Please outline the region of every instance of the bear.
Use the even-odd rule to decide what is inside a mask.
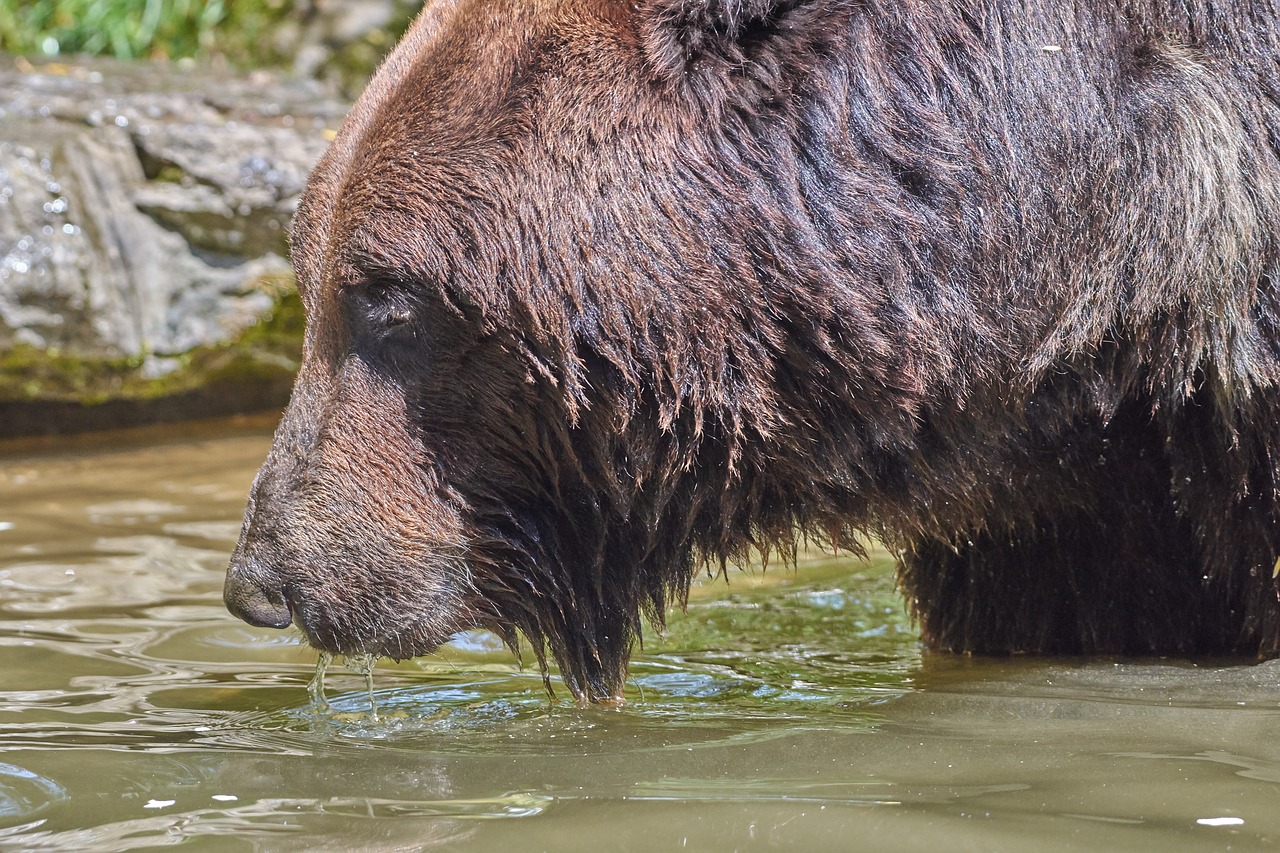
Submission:
[[[521,634],[581,703],[619,701],[632,647],[684,599],[695,571],[722,571],[758,553],[790,558],[802,541],[855,551],[872,536],[899,558],[899,584],[926,646],[948,653],[1275,657],[1280,640],[1280,29],[1273,0],[1132,0],[1083,4],[1060,0],[432,0],[371,81],[311,176],[292,228],[292,257],[307,316],[303,362],[270,451],[254,483],[223,593],[228,609],[255,626],[297,626],[320,651],[401,659],[428,653],[463,629],[488,628],[516,648]]]

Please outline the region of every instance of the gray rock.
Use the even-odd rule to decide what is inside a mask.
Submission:
[[[301,16],[303,23],[296,36],[296,43],[286,51],[294,55],[294,72],[302,76],[324,75],[326,64],[344,49],[376,33],[399,30],[399,26],[421,8],[421,4],[406,0],[308,0],[297,5],[306,7]]]
[[[308,171],[322,152],[347,107],[318,84],[259,73],[245,76],[167,65],[95,62],[34,66],[20,60],[0,65],[0,349],[19,343],[85,356],[146,356],[148,373],[164,372],[168,357],[231,339],[270,311],[275,297],[258,283],[287,272],[285,234]]]

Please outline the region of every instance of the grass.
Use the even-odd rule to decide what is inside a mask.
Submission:
[[[30,57],[50,57],[75,54],[112,56],[122,60],[153,59],[191,59],[199,62],[220,61],[239,68],[290,67],[317,11],[301,0],[15,0],[0,0],[0,52]],[[422,6],[413,0],[385,0],[391,16],[385,29],[375,29],[344,43],[324,43],[327,56],[314,73],[337,84],[348,97],[358,94],[382,58]],[[323,25],[318,36],[325,39]]]
[[[263,36],[294,11],[293,0],[23,0],[17,3],[0,1],[0,50],[16,54],[51,56],[76,53],[113,56],[120,59],[224,57],[235,64],[260,64],[274,62],[271,41]]]

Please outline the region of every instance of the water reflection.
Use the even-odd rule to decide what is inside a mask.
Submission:
[[[28,819],[54,803],[66,799],[66,792],[61,786],[22,767],[6,763],[0,763],[0,821],[20,821]]]

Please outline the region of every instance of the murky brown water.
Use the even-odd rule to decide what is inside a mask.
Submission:
[[[294,634],[249,628],[223,611],[219,589],[250,481],[270,442],[266,427],[217,432],[116,437],[40,451],[10,447],[0,469],[0,849],[128,850],[176,845],[213,850],[393,849],[538,850],[882,850],[1255,849],[1280,843],[1280,666],[1192,666],[1184,662],[982,661],[922,655],[892,585],[888,562],[807,561],[796,574],[772,570],[703,584],[664,640],[650,639],[635,665],[626,709],[583,709],[547,699],[536,671],[525,671],[488,635],[467,635],[435,657],[377,668],[378,722],[371,720],[363,679],[335,665],[328,679],[329,713],[310,708],[305,688],[316,659]]]

